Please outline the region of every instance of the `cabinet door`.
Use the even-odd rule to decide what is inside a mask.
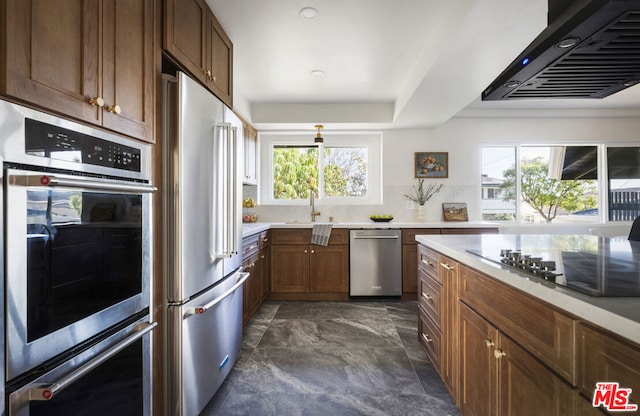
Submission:
[[[244,177],[243,182],[244,184],[255,185],[257,184],[257,134],[256,130],[247,124],[244,130]]]
[[[264,301],[267,297],[271,291],[270,264],[271,266],[270,251],[270,247],[266,247],[260,251],[260,264],[261,270],[260,274],[261,278],[260,291],[260,302]]]
[[[164,0],[164,48],[189,71],[204,82],[207,81],[205,73],[207,55],[206,50],[206,28],[209,9],[205,0]]]
[[[417,245],[413,244],[402,244],[402,290],[403,294],[415,294],[418,290],[418,276],[417,255]]]
[[[453,397],[457,398],[458,370],[458,339],[459,305],[457,293],[458,281],[458,263],[444,256],[440,256],[440,273],[442,284],[442,292],[441,296],[442,308],[442,314],[441,325],[445,347],[442,352],[442,378],[445,384],[449,389]]]
[[[333,245],[323,246],[311,245],[310,268],[310,292],[348,292],[348,287],[349,261],[349,249],[347,245]]]
[[[541,415],[556,416],[569,416],[575,414],[575,401],[577,397],[572,389],[546,367],[508,338],[501,336],[499,343],[500,348],[495,349],[495,358],[499,366],[499,415],[504,416],[537,416]]]
[[[497,414],[497,372],[496,359],[494,355],[494,347],[498,340],[498,331],[485,320],[465,305],[460,304],[460,360],[459,406],[464,416],[488,416]]]
[[[210,11],[207,16],[205,51],[206,55],[205,60],[205,74],[207,78],[207,85],[227,106],[232,107],[232,44],[215,17]]]
[[[308,292],[309,288],[309,245],[294,245],[272,245],[271,250],[271,260],[272,292],[284,292],[295,293]]]
[[[640,405],[640,347],[606,332],[593,329],[581,324],[577,326],[578,362],[578,379],[577,386],[581,393],[590,400],[593,400],[597,382],[618,382],[620,388],[627,388],[632,390],[629,396],[629,403]]]
[[[102,72],[104,105],[103,126],[112,130],[149,141],[154,141],[154,73],[154,0],[103,0],[103,41],[104,47]]]
[[[3,81],[3,92],[18,99],[95,124],[101,124],[102,111],[100,107],[91,105],[90,100],[101,96],[102,92],[100,83],[102,46],[100,40],[101,26],[99,6],[101,2],[94,0],[59,0],[53,6],[51,0],[6,0],[6,16],[7,26],[4,30],[6,34],[6,72]]]

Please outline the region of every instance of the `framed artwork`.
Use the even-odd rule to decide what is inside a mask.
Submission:
[[[443,203],[443,215],[444,221],[468,221],[467,203]]]
[[[414,166],[415,178],[448,178],[448,152],[415,152],[415,162]]]

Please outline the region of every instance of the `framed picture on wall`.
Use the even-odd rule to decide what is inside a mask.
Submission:
[[[467,203],[443,203],[443,215],[444,221],[468,221]]]
[[[415,159],[414,170],[416,178],[448,178],[448,152],[415,152]]]

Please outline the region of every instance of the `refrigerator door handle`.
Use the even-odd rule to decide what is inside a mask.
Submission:
[[[241,287],[251,274],[247,272],[238,272],[238,279],[236,283],[228,290],[220,296],[216,298],[210,302],[202,306],[197,306],[190,308],[186,309],[182,319],[185,319],[193,315],[200,315],[206,313],[210,309],[221,302],[226,298],[236,291],[240,287]]]
[[[213,188],[211,194],[212,207],[210,210],[211,219],[210,220],[210,255],[213,261],[219,259],[230,258],[233,254],[233,244],[231,240],[231,236],[232,222],[229,221],[230,217],[229,186],[229,147],[228,142],[230,123],[214,123],[213,148],[213,160],[215,165],[210,168],[215,177],[212,183]]]
[[[228,128],[228,155],[229,159],[228,168],[228,178],[230,191],[228,195],[229,213],[230,217],[228,221],[228,226],[230,241],[229,251],[230,257],[238,254],[238,231],[237,222],[239,219],[238,186],[237,164],[238,158],[238,146],[237,127],[232,127],[229,123]]]

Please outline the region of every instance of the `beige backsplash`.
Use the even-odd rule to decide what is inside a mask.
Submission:
[[[389,186],[383,188],[383,197],[384,203],[380,205],[334,205],[324,204],[321,199],[316,201],[316,209],[320,211],[322,215],[316,220],[320,222],[327,222],[331,216],[334,221],[343,223],[367,221],[371,214],[392,214],[397,222],[416,222],[417,209],[407,209],[408,199],[403,196],[411,191],[411,187]],[[442,202],[464,202],[468,203],[469,220],[474,221],[481,220],[479,201],[472,200],[472,196],[477,199],[475,187],[449,186],[445,186],[442,190],[431,198],[425,205],[426,209],[426,221],[442,221]],[[307,202],[303,205],[261,205],[257,195],[256,186],[245,186],[243,190],[243,198],[252,197],[258,201],[258,206],[252,209],[258,216],[258,222],[273,222],[310,221],[310,207]]]

